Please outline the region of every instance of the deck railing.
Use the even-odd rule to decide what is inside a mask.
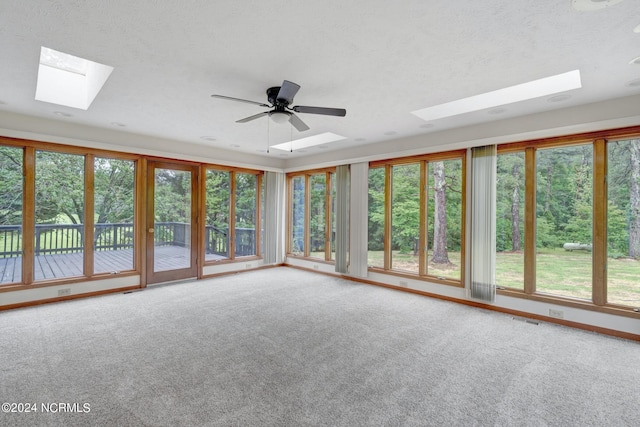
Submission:
[[[35,255],[61,254],[82,252],[84,247],[84,224],[36,224],[35,229]],[[95,225],[93,250],[100,251],[111,250],[132,249],[134,242],[134,232],[132,223],[100,223]],[[190,224],[177,222],[156,222],[154,232],[157,246],[187,246],[190,234]],[[18,225],[0,225],[0,258],[10,258],[22,256],[22,227]],[[227,230],[208,225],[205,229],[206,252],[229,257],[229,234]],[[235,228],[236,256],[255,255],[255,228]]]

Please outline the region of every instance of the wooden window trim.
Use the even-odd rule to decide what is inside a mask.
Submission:
[[[369,168],[382,167],[386,165],[401,165],[405,164],[418,163],[422,161],[432,162],[434,161],[451,160],[466,156],[466,148],[457,150],[417,155],[379,160],[369,162]]]
[[[94,268],[94,250],[93,246],[94,236],[94,225],[95,219],[94,215],[95,209],[95,156],[92,154],[88,154],[84,156],[84,216],[83,220],[84,228],[83,250],[84,256],[83,261],[84,263],[83,268],[84,276],[89,277],[93,276]]]
[[[537,150],[533,147],[527,147],[525,151],[525,224],[524,235],[525,239],[524,250],[524,292],[529,295],[535,294],[536,278],[536,269],[535,271],[537,246],[536,243],[536,183],[536,159],[535,154]]]
[[[420,187],[419,202],[420,209],[419,218],[419,247],[418,251],[419,261],[419,276],[426,276],[428,273],[428,243],[427,239],[429,222],[427,213],[429,205],[428,170],[428,162],[424,160],[420,162],[420,176],[419,189]]]
[[[331,257],[332,253],[331,242],[331,234],[332,228],[331,215],[333,206],[332,205],[332,199],[331,194],[333,181],[332,176],[332,172],[327,171],[325,174],[325,225],[324,229],[325,239],[324,247],[325,245],[325,261],[330,262],[332,261]]]
[[[23,170],[25,178],[23,189],[23,228],[22,232],[23,238],[22,279],[22,284],[30,286],[34,283],[35,274],[34,269],[35,243],[35,151],[35,147],[24,147],[24,153]]]
[[[372,271],[383,271],[387,273],[399,274],[403,277],[417,278],[443,284],[453,284],[457,286],[463,286],[465,281],[466,237],[466,217],[467,159],[466,150],[456,150],[450,152],[407,157],[395,161],[378,161],[370,163],[370,169],[384,167],[385,171],[384,244],[384,267],[368,267]],[[460,279],[441,278],[429,274],[428,265],[427,237],[428,223],[428,169],[429,163],[437,161],[451,161],[454,160],[461,160],[461,204],[460,231],[461,235],[460,250]],[[392,232],[392,198],[393,166],[408,165],[417,163],[420,165],[420,206],[419,255],[419,264],[418,273],[412,273],[392,268],[391,236]]]
[[[331,248],[331,233],[332,229],[331,218],[332,200],[331,198],[332,174],[335,174],[336,167],[329,168],[315,169],[295,172],[287,174],[287,193],[288,197],[287,206],[287,233],[286,250],[287,256],[302,259],[308,259],[325,263],[333,263]],[[317,175],[325,174],[325,211],[324,238],[325,246],[323,258],[311,257],[310,245],[311,239],[310,227],[311,217],[311,177]],[[293,180],[297,178],[303,178],[305,191],[304,210],[304,242],[305,248],[303,254],[293,254],[291,250],[291,242],[293,230],[293,204],[294,200],[293,191]]]
[[[217,265],[244,261],[263,258],[260,250],[262,235],[260,228],[261,224],[261,214],[260,210],[261,198],[261,189],[264,173],[253,169],[239,168],[206,164],[202,164],[201,167],[200,179],[202,183],[200,187],[200,205],[199,210],[201,220],[198,229],[203,237],[206,232],[206,201],[207,171],[227,172],[229,177],[229,209],[228,213],[229,217],[229,254],[228,258],[220,260],[206,260],[206,243],[204,238],[200,239],[200,244],[199,251],[203,266]],[[236,181],[236,175],[239,173],[251,175],[255,175],[256,179],[255,218],[256,225],[254,246],[254,255],[236,256],[235,232],[236,192],[237,188]],[[199,268],[199,273],[203,278],[202,268]]]
[[[601,307],[607,303],[606,273],[607,265],[607,220],[608,200],[607,183],[606,179],[607,171],[607,148],[605,139],[597,139],[593,145],[593,207],[592,234],[593,238],[592,245],[592,299],[594,304]]]

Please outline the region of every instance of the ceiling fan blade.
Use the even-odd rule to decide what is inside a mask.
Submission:
[[[300,132],[302,132],[310,129],[299,117],[292,113],[291,113],[289,118],[289,122]]]
[[[261,117],[269,114],[269,112],[262,112],[257,114],[241,119],[236,121],[236,123],[244,123],[257,119]]]
[[[256,105],[263,107],[269,108],[271,106],[266,104],[254,101],[237,98],[221,95],[214,94],[210,97],[216,98],[234,101],[253,104]]]
[[[294,97],[300,89],[300,86],[290,81],[284,80],[280,89],[277,96],[277,100],[285,100],[289,104],[293,102]]]
[[[343,117],[347,114],[345,109],[331,108],[320,107],[304,106],[294,106],[292,110],[300,113],[317,114],[323,115],[338,116]]]

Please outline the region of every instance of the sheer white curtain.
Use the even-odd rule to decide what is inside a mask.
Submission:
[[[335,218],[336,222],[335,239],[335,271],[341,273],[346,274],[348,271],[349,232],[349,165],[341,165],[336,167],[336,195]]]
[[[491,146],[475,147],[471,149],[472,169],[471,192],[471,233],[470,294],[471,298],[478,299],[487,302],[495,302],[495,263],[496,185],[496,145]]]
[[[359,163],[350,165],[350,216],[349,239],[349,274],[353,276],[362,277],[367,277],[368,273],[368,167],[368,163]]]
[[[285,173],[277,172],[266,171],[264,178],[265,182],[264,219],[264,251],[263,258],[264,264],[279,264],[284,262],[285,254],[285,232],[284,228],[285,218]]]

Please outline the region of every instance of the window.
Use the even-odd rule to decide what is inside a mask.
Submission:
[[[46,151],[36,151],[35,196],[35,262],[34,280],[56,279],[83,275],[84,235],[84,198],[85,194],[84,171],[84,156]]]
[[[335,201],[336,193],[335,174],[333,169],[309,173],[290,175],[288,179],[289,187],[289,233],[288,252],[293,255],[310,257],[328,261],[334,259],[335,249],[334,245],[335,241],[334,231],[335,227]]]
[[[496,285],[523,290],[524,286],[524,230],[525,208],[524,198],[525,184],[525,155],[523,151],[519,152],[501,154],[497,155],[496,228]]]
[[[290,246],[290,252],[295,255],[304,255],[305,251],[305,198],[306,193],[305,184],[305,176],[297,176],[291,179],[291,212],[290,219],[291,225]]]
[[[261,192],[258,187],[262,181],[257,173],[217,169],[207,169],[205,184],[206,201],[205,222],[205,261],[219,261],[257,255],[257,249],[258,234],[256,228],[259,215],[258,209],[262,209],[262,201],[258,206],[258,199]]]
[[[330,191],[330,212],[329,235],[326,237],[329,239],[330,249],[330,259],[335,261],[336,243],[335,239],[336,235],[336,199],[337,195],[336,178],[336,173],[330,173],[329,175],[331,184]]]
[[[463,261],[462,255],[463,227],[464,222],[462,197],[463,193],[462,180],[463,161],[459,159],[428,162],[428,211],[427,218],[428,236],[427,240],[428,244],[428,274],[442,278],[461,280],[462,265]]]
[[[230,215],[230,179],[231,173],[227,171],[206,170],[206,198],[205,253],[205,261],[229,259],[230,255],[229,225]]]
[[[134,269],[134,219],[135,205],[134,201],[135,187],[135,162],[130,160],[122,160],[97,157],[94,162],[94,273],[102,273]]]
[[[310,235],[310,257],[325,259],[326,227],[327,201],[327,179],[326,174],[314,174],[309,177],[310,181],[310,199],[309,203],[310,223],[309,227]]]
[[[384,247],[385,213],[385,167],[369,168],[368,187],[369,185],[368,198],[368,265],[371,267],[384,268]]]
[[[22,282],[22,211],[23,189],[23,149],[19,148],[0,146],[0,169],[2,173],[2,179],[0,179],[0,284]]]
[[[536,291],[548,294],[590,300],[592,299],[592,248],[593,208],[593,144],[540,149],[536,152],[536,201]]]
[[[419,245],[420,223],[420,163],[405,165],[396,165],[392,167],[391,188],[392,201],[391,206],[391,224],[392,228],[391,237],[391,251],[392,269],[419,273]]]
[[[450,284],[452,280],[461,284],[464,259],[464,180],[465,150],[447,153],[372,163],[369,169],[369,225],[368,260],[370,268],[378,268],[422,276],[431,276]]]
[[[235,257],[256,255],[256,222],[257,200],[257,178],[255,174],[235,172],[235,179]]]
[[[608,183],[607,238],[607,299],[609,303],[636,307],[640,306],[640,139],[609,142],[607,147],[608,161],[607,179]]]

